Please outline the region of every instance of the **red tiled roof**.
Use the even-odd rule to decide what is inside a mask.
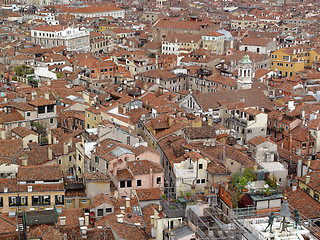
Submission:
[[[44,165],[40,166],[20,166],[18,169],[17,178],[21,181],[25,181],[32,180],[30,181],[43,180],[59,180],[63,177],[60,165]]]
[[[20,127],[17,127],[11,130],[14,133],[23,138],[30,135],[36,135],[36,136],[39,134],[34,131],[30,129],[24,127],[18,126]]]

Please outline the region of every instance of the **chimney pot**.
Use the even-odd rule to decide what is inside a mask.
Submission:
[[[116,215],[117,217],[117,222],[119,223],[123,223],[123,219],[124,215],[122,214]]]
[[[64,216],[60,217],[59,218],[60,222],[60,226],[65,226],[66,224],[66,217]]]
[[[308,174],[306,177],[306,184],[309,184],[310,182],[310,176]]]
[[[21,158],[22,164],[22,166],[27,166],[28,155],[26,154],[22,154]]]
[[[85,221],[84,217],[80,217],[79,220],[79,225],[80,227],[84,226],[84,219]]]
[[[130,206],[130,198],[125,198],[126,200],[126,207],[129,208]]]
[[[63,149],[64,155],[67,155],[68,153],[68,143],[64,142],[63,145]]]
[[[125,212],[125,207],[120,207],[121,213],[122,214],[126,213]]]
[[[52,148],[50,147],[48,147],[48,159],[50,160],[54,159],[53,158]]]
[[[84,213],[85,226],[88,226],[89,224],[89,213]]]

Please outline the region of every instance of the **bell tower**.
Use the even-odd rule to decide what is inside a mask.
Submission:
[[[237,89],[250,89],[252,84],[252,79],[253,69],[252,62],[249,57],[248,55],[244,55],[242,59],[239,61],[238,66],[238,72]]]

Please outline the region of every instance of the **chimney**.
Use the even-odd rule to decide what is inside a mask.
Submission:
[[[89,213],[84,213],[84,218],[85,222],[84,220],[85,226],[87,226],[89,225]]]
[[[1,128],[1,139],[4,140],[6,139],[6,133],[5,128]]]
[[[84,217],[77,218],[79,219],[79,225],[80,227],[84,226],[84,219],[85,221]]]
[[[60,217],[59,216],[60,226],[65,226],[66,224],[66,217],[64,216]]]
[[[24,153],[24,154],[21,155],[22,166],[27,166],[28,155]]]
[[[298,160],[297,169],[297,177],[301,177],[302,175],[302,159],[300,159]]]
[[[117,176],[117,163],[114,163],[113,166],[113,176]]]
[[[82,238],[86,239],[87,237],[87,227],[86,226],[82,226],[81,228],[80,226],[80,230]]]
[[[297,183],[293,183],[292,186],[292,191],[296,191],[297,189]]]
[[[289,134],[289,151],[292,152],[292,134]]]
[[[125,212],[125,207],[121,206],[123,207],[120,207],[121,213],[122,214],[126,213]]]
[[[154,217],[154,215],[152,215],[151,217],[150,215],[151,221],[151,226],[153,227],[155,222]]]
[[[64,155],[68,154],[68,143],[64,142],[63,145],[63,151]]]
[[[47,134],[48,141],[48,145],[51,145],[52,143],[52,134],[50,129]]]
[[[116,215],[117,217],[117,222],[119,223],[123,223],[123,219],[124,215],[122,214]]]
[[[50,147],[48,147],[48,159],[50,160],[54,159],[53,158],[52,148]]]
[[[53,136],[53,144],[56,144],[57,142],[56,136]]]
[[[150,168],[150,177],[149,175],[150,183],[150,188],[154,187],[153,186],[153,170],[154,169]]]
[[[304,183],[309,184],[310,182],[310,176],[308,174],[306,177],[306,182]]]
[[[129,208],[130,208],[130,198],[125,198],[126,202],[126,207]]]
[[[49,97],[49,93],[48,92],[44,93],[44,95],[45,99],[50,100]]]
[[[311,158],[308,158],[307,163],[307,168],[310,168],[311,162]]]

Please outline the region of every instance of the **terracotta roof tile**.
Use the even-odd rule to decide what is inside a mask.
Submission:
[[[119,169],[121,170],[117,170],[117,174],[116,176],[119,181],[124,180],[133,180],[134,178],[130,171],[127,169]]]
[[[139,199],[139,201],[143,201],[160,200],[161,198],[162,193],[161,190],[158,188],[149,188],[141,189],[143,188],[138,188],[135,190]]]
[[[148,160],[139,160],[137,161],[131,161],[127,163],[128,167],[134,176],[135,175],[143,175],[148,174],[151,172],[151,168],[153,172],[158,173],[164,172],[164,171],[161,165],[159,164],[154,163]]]
[[[53,105],[57,103],[54,101],[48,100],[42,96],[42,97],[37,98],[32,101],[28,102],[30,105],[38,107],[39,106]]]
[[[23,127],[19,127],[21,126],[17,127],[11,130],[14,133],[19,136],[23,138],[30,135],[34,135],[39,136],[37,135],[39,134],[34,131],[30,129]]]
[[[25,167],[20,166],[18,170],[17,177],[20,181],[25,181],[32,180],[30,181],[45,180],[59,180],[63,177],[60,165],[45,165],[41,166],[23,166]]]

